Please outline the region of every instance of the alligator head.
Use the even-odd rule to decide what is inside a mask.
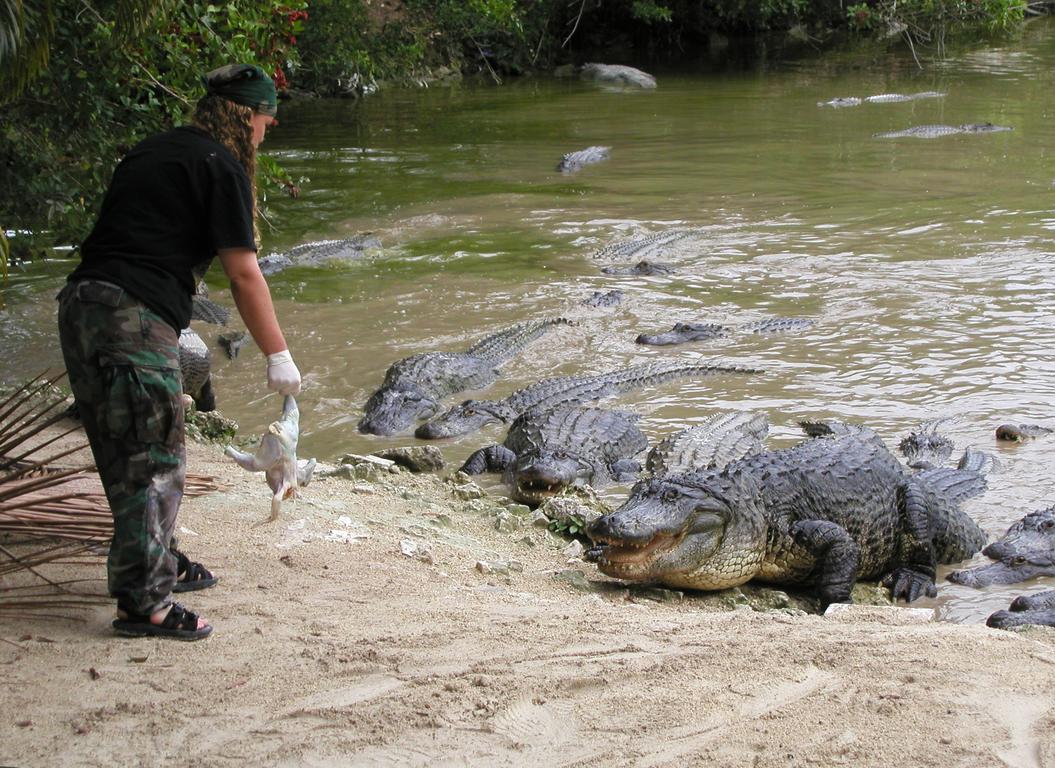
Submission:
[[[1018,553],[1046,551],[1055,554],[1055,507],[1030,513],[1010,526],[1007,532],[997,541],[984,548],[981,553],[992,559],[1000,560]]]
[[[488,424],[503,422],[507,420],[499,411],[491,401],[466,400],[418,427],[415,432],[415,436],[421,439],[437,439],[453,437],[475,431]]]
[[[412,382],[399,382],[392,386],[384,386],[373,394],[366,404],[364,415],[358,423],[358,431],[378,435],[393,435],[407,430],[418,420],[432,416],[438,408],[436,400],[426,394]]]
[[[1055,626],[1055,590],[1033,594],[1018,596],[1011,604],[1008,610],[999,611],[991,615],[986,622],[988,626],[998,628],[1008,628],[1016,626],[1035,625]]]
[[[618,509],[598,519],[588,527],[587,533],[597,546],[588,553],[604,574],[629,581],[653,581],[677,587],[712,590],[728,588],[745,583],[757,574],[765,558],[767,528],[754,483],[747,478],[714,471],[696,474],[666,476],[642,481],[635,485],[628,500]]]
[[[1008,584],[1015,583],[1039,576],[1055,576],[1055,553],[1050,550],[1040,552],[1020,552],[1003,558],[996,562],[975,568],[955,571],[948,575],[948,580],[961,585],[978,588],[996,584]]]
[[[544,450],[517,458],[510,468],[511,497],[516,501],[534,507],[559,494],[566,489],[574,486],[591,484],[597,475],[597,469],[594,464],[581,457],[564,450]]]

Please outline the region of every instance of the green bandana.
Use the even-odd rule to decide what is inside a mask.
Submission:
[[[205,74],[202,79],[208,93],[221,96],[239,104],[250,107],[260,114],[272,116],[277,115],[277,96],[274,82],[260,67],[244,64],[231,64],[213,70]]]

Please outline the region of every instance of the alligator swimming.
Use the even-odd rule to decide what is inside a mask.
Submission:
[[[496,366],[512,357],[556,325],[570,323],[565,318],[526,322],[490,335],[463,352],[427,352],[401,359],[390,366],[380,388],[372,394],[365,406],[365,412],[358,425],[359,432],[381,435],[392,435],[407,429],[420,419],[428,418],[437,413],[442,397],[469,389],[477,389],[492,383],[501,375]]]
[[[579,70],[579,74],[582,79],[587,79],[611,85],[634,87],[644,89],[655,89],[657,85],[655,77],[638,69],[629,66],[594,63],[585,63]]]
[[[586,299],[581,303],[585,306],[592,307],[608,307],[615,306],[622,302],[624,295],[623,291],[616,289],[607,292],[595,291]]]
[[[806,318],[771,318],[763,320],[732,326],[709,323],[688,323],[678,322],[668,331],[657,334],[640,334],[636,339],[637,344],[663,346],[724,337],[734,330],[761,334],[803,329],[814,325],[814,320]]]
[[[648,276],[673,274],[675,270],[671,265],[662,263],[643,260],[631,266],[612,266],[606,267],[601,270],[604,274],[615,275],[640,276]]]
[[[995,562],[973,568],[954,571],[948,575],[948,581],[971,587],[979,588],[995,584],[1010,584],[1041,576],[1055,576],[1055,507],[1030,513],[1010,526],[1002,538],[986,547],[981,551]]]
[[[575,173],[586,165],[597,163],[609,159],[610,155],[610,147],[604,146],[591,146],[581,150],[564,154],[557,167],[558,171],[565,174]]]
[[[1053,430],[1049,428],[1038,425],[1026,424],[1003,424],[998,426],[995,433],[996,439],[1006,441],[1024,442],[1030,439],[1046,435],[1051,434]]]
[[[991,123],[971,123],[954,126],[950,125],[929,125],[917,126],[904,130],[873,134],[875,138],[899,138],[912,137],[924,139],[936,138],[955,134],[974,133],[987,133],[1013,131],[1012,127],[995,125]]]
[[[924,469],[941,465],[951,456],[954,446],[950,439],[936,431],[942,420],[935,420],[924,423],[917,429],[912,431],[909,436],[900,441],[898,449],[906,459],[908,466],[915,469]]]
[[[946,96],[944,92],[927,91],[913,94],[903,94],[891,93],[869,96],[862,99],[858,97],[839,97],[816,104],[821,107],[843,107],[856,106],[865,102],[870,103],[890,103],[911,101],[928,98],[938,98]]]
[[[665,253],[674,246],[689,240],[699,239],[703,234],[702,230],[682,229],[674,229],[654,233],[631,236],[606,245],[593,254],[592,258],[599,259],[650,261],[656,257]]]
[[[630,581],[651,581],[682,588],[714,590],[737,586],[752,579],[779,584],[814,584],[822,603],[849,602],[855,580],[882,577],[895,598],[910,600],[937,593],[934,583],[936,563],[968,559],[985,544],[985,533],[957,507],[964,494],[980,493],[986,482],[976,473],[953,469],[927,470],[942,473],[935,483],[904,468],[871,429],[848,426],[784,450],[758,452],[719,468],[658,476],[637,483],[623,506],[592,523],[586,531],[597,545],[588,552],[605,574]],[[957,497],[950,499],[940,488],[954,483],[956,473],[963,476]]]
[[[581,404],[672,380],[678,377],[693,377],[728,373],[741,374],[760,373],[761,371],[741,366],[670,361],[648,363],[595,375],[577,375],[548,378],[518,390],[502,400],[467,400],[417,428],[415,436],[422,439],[440,439],[465,434],[496,422],[509,423],[530,409],[542,407],[549,408],[569,404]]]
[[[987,625],[991,627],[1005,629],[1016,626],[1036,625],[1047,626],[1055,626],[1055,590],[1030,595],[1018,596],[1011,604],[1008,610],[1004,610],[993,613],[987,620]]]
[[[266,276],[294,266],[303,267],[317,267],[359,261],[372,253],[381,250],[381,243],[376,237],[369,235],[362,235],[353,238],[326,240],[300,244],[283,253],[269,254],[258,259],[261,272]]]
[[[550,410],[532,409],[514,420],[503,443],[475,451],[460,469],[470,475],[488,472],[503,472],[505,481],[511,488],[511,498],[522,503],[535,507],[568,487],[586,485],[598,488],[617,482],[633,479],[640,470],[640,464],[632,458],[647,448],[647,440],[635,423],[638,417],[634,414],[577,406],[561,406]]]

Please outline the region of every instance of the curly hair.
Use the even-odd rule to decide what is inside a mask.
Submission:
[[[254,238],[259,246],[260,239],[257,220],[256,181],[256,149],[253,144],[252,109],[215,94],[208,94],[198,101],[191,121],[192,125],[204,131],[230,151],[245,170],[253,190],[253,218]]]

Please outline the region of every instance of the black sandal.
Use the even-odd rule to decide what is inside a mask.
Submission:
[[[215,585],[218,581],[218,577],[214,577],[212,573],[201,564],[192,561],[180,551],[174,548],[170,548],[171,553],[177,558],[177,575],[182,574],[171,589],[173,593],[201,590]]]
[[[203,639],[212,633],[213,627],[209,625],[199,629],[198,624],[199,617],[194,613],[184,608],[181,604],[173,602],[162,623],[157,625],[150,622],[150,615],[137,614],[118,607],[127,614],[125,619],[118,618],[111,623],[116,634],[131,637],[140,637],[153,636],[171,638],[186,641],[194,641]]]

